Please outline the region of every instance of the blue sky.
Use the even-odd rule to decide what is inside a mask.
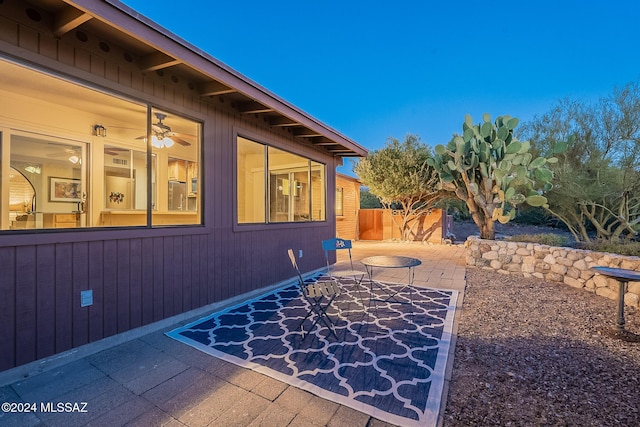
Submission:
[[[512,2],[484,1],[405,1],[389,2],[334,0],[312,1],[236,1],[194,0],[179,2],[163,0],[125,0],[124,3],[370,150],[380,149],[390,135],[401,140],[407,133],[417,134],[429,146],[448,142],[454,132],[459,132],[465,115],[469,112],[477,122],[486,111],[494,117],[507,114],[526,121],[549,110],[557,100],[568,97],[589,102],[610,94],[614,87],[640,80],[640,37],[637,32],[640,19],[640,2],[633,0],[594,1],[545,0]],[[350,173],[349,162],[339,171]]]

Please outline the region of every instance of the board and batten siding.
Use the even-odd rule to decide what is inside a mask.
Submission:
[[[0,336],[5,337],[0,363],[3,369],[21,365],[199,307],[215,301],[215,293],[208,284],[208,235],[188,235],[110,240],[102,240],[7,247],[0,248],[0,295]],[[80,291],[92,288],[94,305],[81,308]]]
[[[71,32],[58,39],[51,34],[51,22],[33,22],[26,26],[0,15],[0,53],[21,63],[54,71],[71,80],[76,80],[203,121],[202,175],[203,225],[186,227],[71,230],[65,231],[41,231],[29,234],[0,233],[0,372],[216,302],[292,278],[293,272],[286,253],[287,248],[304,249],[304,256],[299,263],[304,272],[322,267],[324,259],[320,241],[332,237],[335,232],[334,201],[336,158],[310,145],[301,144],[285,129],[269,127],[259,116],[239,114],[226,102],[202,100],[182,77],[177,83],[171,80],[171,74],[145,73],[123,60],[123,53],[114,46],[109,53],[99,52],[97,40],[89,40],[90,45],[82,45]],[[235,225],[235,181],[234,146],[237,133],[326,164],[327,221],[318,223],[278,224],[242,227]],[[93,305],[81,308],[80,291],[93,289]]]

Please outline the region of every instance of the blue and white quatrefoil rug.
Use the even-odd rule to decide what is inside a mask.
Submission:
[[[327,399],[363,412],[383,421],[402,426],[435,426],[437,422],[457,296],[457,291],[412,287],[413,304],[400,304],[410,300],[409,288],[404,288],[389,302],[378,301],[387,295],[377,288],[373,288],[373,299],[368,285],[356,286],[345,281],[342,292],[328,311],[336,326],[337,339],[321,323],[303,337],[299,326],[308,311],[308,304],[301,294],[297,285],[289,286],[201,319],[166,334],[171,337],[209,354],[264,374]],[[404,285],[384,283],[394,293]],[[305,331],[309,329],[314,320],[306,320]]]

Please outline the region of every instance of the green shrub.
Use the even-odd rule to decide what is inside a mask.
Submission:
[[[543,226],[547,226],[552,216],[546,212],[543,208],[539,207],[531,207],[527,205],[518,208],[517,213],[513,221],[518,224],[522,224]]]
[[[568,243],[568,238],[551,233],[542,233],[538,234],[527,234],[515,235],[504,239],[507,240],[517,242],[527,242],[541,244],[551,246],[566,246]]]
[[[628,256],[640,256],[640,242],[617,243],[613,243],[604,241],[597,241],[588,243],[582,243],[579,247],[582,249],[600,252],[614,253],[616,254]]]

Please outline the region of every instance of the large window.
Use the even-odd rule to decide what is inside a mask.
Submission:
[[[0,60],[0,95],[3,101],[0,106],[0,229],[78,228],[88,227],[201,224],[201,124],[193,120],[91,89],[14,64]]]
[[[325,165],[300,156],[241,137],[237,138],[237,207],[238,223],[266,223],[317,221],[325,221]]]
[[[200,213],[201,187],[199,153],[201,128],[200,124],[191,120],[155,109],[152,110],[153,122],[151,126],[151,132],[152,158],[157,159],[152,170],[152,188],[157,188],[157,202],[153,200],[153,215],[152,224],[157,225],[200,223]]]
[[[265,173],[266,155],[265,146],[240,137],[237,140],[237,185],[238,189],[237,200],[237,214],[239,223],[256,223],[265,222],[266,191],[265,182]]]
[[[312,220],[317,221],[323,221],[326,219],[325,208],[325,165],[312,161],[311,162],[311,184],[312,196],[311,200],[312,204],[311,209]]]

